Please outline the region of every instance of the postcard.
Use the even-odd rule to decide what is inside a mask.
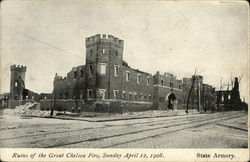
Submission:
[[[127,1],[47,0],[43,1],[33,0],[7,0],[1,2],[1,44],[0,125],[0,161],[249,161],[249,122],[248,118],[249,86],[249,7],[248,1]]]

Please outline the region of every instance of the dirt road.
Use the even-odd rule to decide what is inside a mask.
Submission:
[[[221,113],[205,114],[195,114],[179,116],[153,118],[120,120],[102,122],[54,119],[44,118],[25,118],[13,116],[1,116],[0,139],[0,147],[11,148],[56,148],[60,147],[69,148],[247,148],[248,143],[247,138],[247,114],[242,112],[219,112]]]

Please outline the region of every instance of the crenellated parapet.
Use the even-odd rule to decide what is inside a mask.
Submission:
[[[113,36],[114,35],[108,35],[102,34],[104,35],[99,34],[96,34],[96,35],[89,37],[85,39],[86,46],[92,45],[93,43],[100,42],[110,42],[118,46],[123,47],[124,43],[124,41],[118,38]]]
[[[26,66],[21,65],[17,65],[13,64],[15,65],[11,65],[10,70],[12,71],[16,70],[19,71],[26,72],[27,68]]]
[[[56,77],[55,75],[54,80],[59,81],[66,81],[67,79],[67,77],[59,76],[61,75],[56,74]]]

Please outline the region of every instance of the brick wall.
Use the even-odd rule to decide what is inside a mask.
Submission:
[[[107,38],[106,35],[101,36],[99,34],[92,37],[86,38],[86,92],[89,90],[87,89],[92,90],[93,97],[91,98],[100,99],[103,95],[99,92],[105,90],[104,97],[106,99],[113,99],[113,89],[120,90],[121,88],[122,71],[123,49],[123,41],[109,34]],[[105,73],[101,73],[101,67],[103,64],[106,68]],[[118,75],[115,75],[114,70],[115,72],[115,67],[118,67],[117,72]],[[92,75],[90,75],[90,65],[92,68]],[[86,98],[91,97],[86,93]]]
[[[106,100],[109,99],[117,99],[117,102],[112,102],[111,105],[119,103],[122,104],[119,100],[125,101],[146,102],[154,103],[154,107],[160,109],[167,109],[168,101],[168,96],[172,89],[177,98],[175,106],[176,108],[181,109],[186,108],[188,95],[192,82],[191,78],[183,78],[183,80],[179,80],[173,75],[169,73],[160,74],[159,71],[154,75],[132,68],[123,60],[123,55],[124,41],[111,35],[103,35],[97,34],[97,35],[89,37],[85,39],[86,49],[86,60],[85,65],[74,68],[70,71],[65,79],[59,76],[56,76],[54,82],[54,92],[56,99],[74,99],[77,94],[81,94],[80,99],[83,99],[87,101],[95,99],[99,100],[102,99]],[[196,76],[195,80],[195,84],[192,91],[189,105],[193,108],[201,108],[203,102],[205,102],[201,97],[205,96],[201,90],[202,86],[203,78],[202,76]],[[80,69],[84,69],[84,78],[74,78],[75,72],[78,73]],[[99,102],[96,109],[104,111],[111,106],[103,103],[98,107]],[[69,102],[69,107],[74,105],[74,101],[58,101],[58,106],[62,102]],[[140,80],[138,84],[137,77],[140,76]],[[129,71],[129,80],[126,76]],[[64,107],[62,103],[60,107]],[[117,76],[115,73],[117,70]],[[116,107],[120,107],[117,104]],[[131,106],[138,107],[133,105]]]
[[[85,67],[83,64],[82,66],[74,67],[67,75],[67,77],[63,77],[58,75],[55,76],[54,81],[54,90],[55,98],[58,99],[72,99],[76,98],[79,99],[84,97],[85,78]]]
[[[158,72],[153,76],[154,86],[153,84],[154,90],[154,97],[153,101],[154,103],[154,107],[156,107],[159,109],[165,109],[166,111],[168,104],[168,96],[171,92],[171,88],[176,97],[176,100],[174,106],[175,109],[183,109],[184,107],[184,105],[183,105],[186,95],[187,94],[183,91],[182,82],[181,80],[176,79],[176,77],[171,74],[167,73],[165,73],[162,75]]]
[[[140,71],[132,68],[127,65],[123,65],[122,85],[122,89],[119,94],[120,99],[128,101],[135,101],[148,102],[152,102],[153,100],[153,78],[151,74]],[[126,76],[128,72],[129,73],[129,77],[127,80]],[[138,83],[137,81],[139,75],[140,80]],[[125,93],[125,97],[124,99],[123,93]]]

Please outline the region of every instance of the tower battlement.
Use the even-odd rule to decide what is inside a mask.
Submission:
[[[26,72],[27,67],[22,65],[17,65],[13,64],[15,65],[11,65],[10,69],[11,71],[16,70]]]
[[[117,45],[123,46],[124,42],[124,41],[118,38],[113,36],[114,35],[108,35],[102,34],[104,35],[98,34],[95,35],[90,37],[89,37],[85,39],[86,46],[89,44],[97,42],[111,42]]]

